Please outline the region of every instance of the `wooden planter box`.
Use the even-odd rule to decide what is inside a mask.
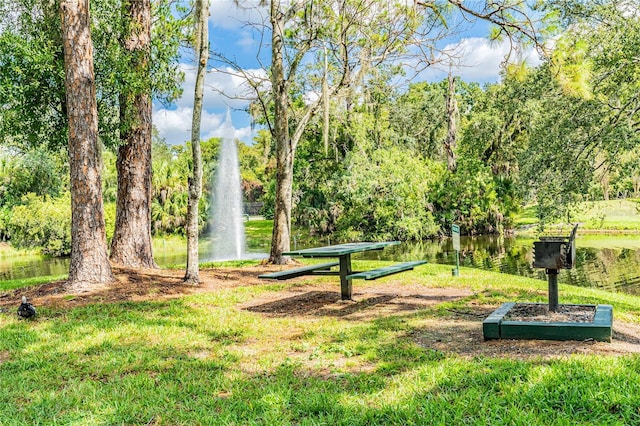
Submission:
[[[516,303],[510,302],[503,304],[483,321],[483,332],[485,340],[492,339],[529,339],[552,340],[578,340],[593,339],[597,341],[610,342],[612,331],[612,305],[595,305],[595,313],[593,322],[544,322],[510,321],[502,320]],[[594,306],[594,305],[580,305],[584,306]]]

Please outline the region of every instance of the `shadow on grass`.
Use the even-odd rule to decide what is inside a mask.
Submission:
[[[454,296],[411,294],[376,293],[370,292],[356,294],[357,300],[344,301],[340,300],[340,294],[334,291],[310,291],[304,293],[288,296],[244,308],[248,311],[275,317],[282,316],[329,316],[350,319],[363,319],[363,315],[370,317],[380,314],[386,315],[413,312],[440,303],[460,300],[462,296]],[[372,316],[367,316],[368,311],[371,311]]]

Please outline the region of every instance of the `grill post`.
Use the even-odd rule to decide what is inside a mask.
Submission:
[[[548,278],[548,288],[549,310],[551,312],[558,312],[558,270],[554,269],[546,269],[546,273]]]

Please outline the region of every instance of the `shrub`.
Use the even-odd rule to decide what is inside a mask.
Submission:
[[[64,167],[59,164],[61,160],[54,153],[33,150],[16,156],[10,159],[0,158],[0,206],[6,206],[10,207],[21,204],[21,199],[25,194],[34,193],[40,196],[58,196],[64,184]]]
[[[338,220],[337,229],[343,236],[347,235],[352,239],[397,240],[421,240],[437,234],[438,230],[431,212],[430,201],[430,191],[436,179],[442,172],[442,166],[422,159],[398,148],[377,149],[370,154],[356,153],[351,158],[347,171],[342,180],[340,197],[344,207]]]
[[[71,201],[70,196],[68,192],[57,198],[46,197],[42,198],[32,193],[23,197],[22,204],[14,208],[7,225],[12,245],[18,248],[39,248],[42,254],[54,256],[65,256],[71,253]],[[108,239],[112,238],[115,222],[115,203],[106,203],[104,209],[106,230]]]
[[[461,224],[463,234],[483,234],[500,233],[508,223],[510,215],[517,209],[518,200],[514,195],[514,187],[507,178],[494,177],[490,167],[479,160],[470,158],[461,158],[455,172],[447,172],[444,178],[439,183],[439,187],[435,196],[435,207],[438,220],[442,229],[448,230],[453,222]]]
[[[11,215],[11,209],[7,208],[0,207],[0,242],[8,239],[9,234],[8,230],[9,222]]]
[[[71,248],[71,227],[70,196],[67,192],[61,197],[53,199],[48,197],[41,198],[30,192],[22,198],[22,205],[14,207],[13,213],[8,225],[12,245],[18,248],[39,248],[44,255],[61,256],[70,254]]]

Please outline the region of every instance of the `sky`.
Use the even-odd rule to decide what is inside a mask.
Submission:
[[[246,71],[262,75],[266,74],[258,59],[260,41],[246,22],[261,22],[261,9],[254,7],[239,9],[233,0],[213,0],[210,7],[209,30],[210,49],[232,58]],[[201,139],[206,140],[212,137],[221,137],[223,133],[225,118],[229,109],[235,138],[250,145],[256,130],[251,127],[251,117],[244,111],[250,101],[239,99],[248,92],[241,78],[218,72],[208,72],[206,77],[201,129]],[[454,67],[453,72],[467,82],[489,83],[499,81],[500,65],[509,49],[508,44],[491,42],[486,37],[490,30],[486,23],[467,26],[457,35],[443,42],[445,49],[457,49],[463,53],[464,60],[458,67]],[[182,97],[169,106],[154,103],[153,114],[153,122],[159,133],[169,144],[181,144],[190,139],[191,120],[192,116],[196,67],[192,55],[186,55],[180,66],[185,75]],[[432,67],[421,72],[411,81],[439,81],[445,78],[449,70]],[[540,61],[532,50],[524,54],[530,64]],[[245,0],[244,4],[251,4],[257,0]]]

